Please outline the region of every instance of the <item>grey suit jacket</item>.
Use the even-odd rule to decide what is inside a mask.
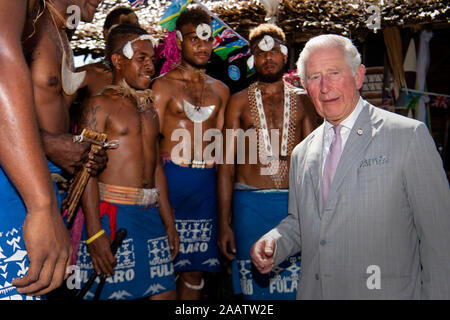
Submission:
[[[276,239],[275,264],[301,249],[302,263],[297,295],[297,299],[450,299],[450,196],[449,185],[443,169],[442,162],[431,136],[423,123],[377,108],[366,102],[346,143],[331,186],[326,205],[322,206],[321,178],[323,131],[322,124],[293,150],[290,170],[289,215],[274,229],[267,234]]]

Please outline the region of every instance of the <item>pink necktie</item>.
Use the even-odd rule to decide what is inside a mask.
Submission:
[[[322,179],[323,179],[322,189],[323,201],[323,205],[325,206],[328,194],[335,172],[341,155],[342,150],[342,141],[341,137],[340,132],[342,125],[333,126],[334,133],[335,133],[327,156],[324,165],[323,175]]]

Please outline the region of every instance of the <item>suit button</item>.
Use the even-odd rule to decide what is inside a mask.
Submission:
[[[324,246],[326,243],[326,241],[325,240],[321,240],[320,243],[320,245]]]
[[[315,279],[318,280],[319,280],[320,276],[319,278],[319,274],[316,273],[315,275]]]

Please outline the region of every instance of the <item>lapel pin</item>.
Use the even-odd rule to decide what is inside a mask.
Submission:
[[[360,128],[357,130],[357,133],[360,137],[363,133],[363,130],[364,129]]]

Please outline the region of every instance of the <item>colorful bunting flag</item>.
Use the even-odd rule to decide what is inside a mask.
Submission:
[[[214,37],[213,50],[222,60],[226,60],[230,53],[247,45],[247,43],[243,40],[231,29],[226,26],[217,19],[213,17],[212,23],[213,33]],[[233,57],[228,60],[229,63],[239,58],[246,56],[246,54],[239,53]]]
[[[135,8],[140,7],[142,4],[143,6],[145,2],[146,3],[147,0],[129,0],[131,6]]]
[[[244,41],[239,39],[230,43],[222,44],[224,45],[220,45],[213,51],[223,60],[227,59],[228,55],[232,52],[238,49],[242,48],[248,44]]]
[[[230,63],[237,59],[251,55],[251,53],[250,49],[249,49],[245,51],[234,55],[229,57],[228,59],[228,63]]]
[[[433,97],[431,103],[432,106],[435,107],[447,109],[448,108],[448,104],[447,103],[448,99],[444,96],[439,96],[437,97]]]
[[[227,40],[231,39],[238,40],[238,38],[234,32],[232,30],[228,29],[223,29],[222,32],[218,33],[214,38],[213,49],[215,49],[220,46],[220,44]]]

